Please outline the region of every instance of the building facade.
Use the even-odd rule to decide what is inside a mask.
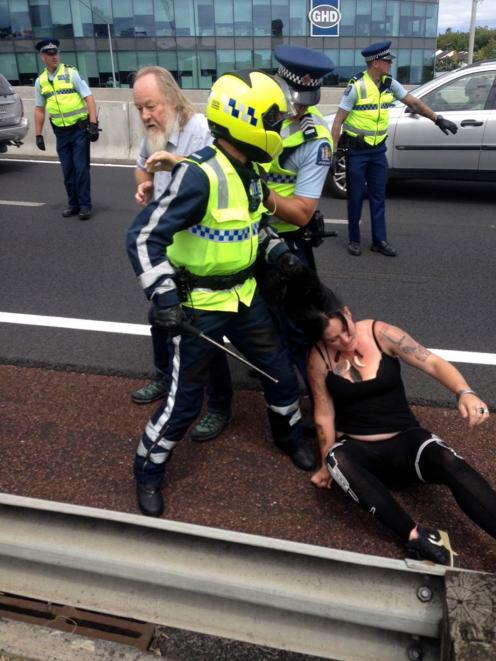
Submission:
[[[339,11],[338,36],[311,37],[312,25],[308,16],[313,0],[0,0],[0,71],[14,84],[29,85],[34,82],[41,65],[33,46],[40,38],[53,37],[61,40],[62,61],[76,66],[93,87],[113,85],[114,78],[119,86],[129,86],[134,72],[142,66],[159,64],[170,70],[184,89],[208,89],[220,74],[235,69],[258,68],[270,71],[276,67],[271,50],[280,42],[317,49],[329,55],[336,64],[336,73],[326,77],[326,84],[333,85],[344,82],[364,65],[359,51],[372,42],[391,39],[396,59],[391,73],[405,84],[417,84],[432,77],[437,32],[438,0],[322,0],[322,4],[333,4]]]

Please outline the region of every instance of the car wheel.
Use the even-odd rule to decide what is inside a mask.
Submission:
[[[334,170],[330,170],[327,180],[327,190],[334,198],[345,199],[347,196],[346,173],[346,164],[345,157],[343,154],[337,161]]]

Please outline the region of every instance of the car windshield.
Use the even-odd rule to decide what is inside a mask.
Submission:
[[[14,94],[14,91],[7,80],[6,80],[4,76],[0,75],[0,96],[5,96]]]

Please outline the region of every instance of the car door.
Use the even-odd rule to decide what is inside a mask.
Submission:
[[[18,98],[13,89],[3,75],[0,74],[0,128],[2,127],[11,126],[19,123],[20,117],[20,110]]]
[[[447,82],[440,81],[439,86],[418,97],[437,113],[454,122],[458,127],[458,132],[454,135],[450,133],[446,136],[432,121],[411,112],[406,106],[397,121],[393,138],[392,155],[393,168],[405,171],[420,169],[426,173],[440,171],[464,171],[472,174],[478,171],[481,157],[483,140],[491,111],[487,109],[490,92],[495,83],[496,69],[492,71],[468,71]],[[473,87],[478,93],[475,97],[469,92]]]
[[[488,98],[486,106],[488,110],[488,117],[484,133],[479,165],[479,170],[482,175],[486,174],[491,176],[483,176],[486,178],[496,179],[496,70],[493,74],[493,85]]]

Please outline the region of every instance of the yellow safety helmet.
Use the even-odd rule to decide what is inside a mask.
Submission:
[[[259,71],[239,71],[223,74],[213,85],[207,102],[206,113],[212,134],[216,137],[224,139],[239,149],[249,160],[261,163],[270,162],[281,153],[283,146],[279,133],[282,120],[294,113],[289,90],[278,84],[272,76]]]

